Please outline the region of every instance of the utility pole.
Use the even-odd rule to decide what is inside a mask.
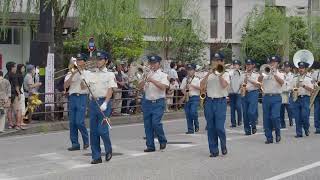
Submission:
[[[312,0],[308,0],[308,16],[307,14],[308,18],[307,16],[308,22],[309,35],[311,40],[312,42],[312,25],[311,18],[312,4]]]

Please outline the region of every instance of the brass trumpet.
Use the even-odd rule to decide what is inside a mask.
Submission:
[[[224,74],[225,72],[225,66],[224,66],[220,64],[216,65],[213,69],[213,73],[218,76],[220,76]]]

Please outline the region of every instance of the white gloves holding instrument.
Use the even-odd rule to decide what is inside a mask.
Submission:
[[[100,106],[100,110],[103,111],[105,111],[107,109],[108,101],[104,101],[102,105]]]

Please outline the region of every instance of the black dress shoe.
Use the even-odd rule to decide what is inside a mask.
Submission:
[[[228,153],[227,148],[223,148],[225,149],[222,149],[222,155],[226,155]]]
[[[271,140],[267,140],[266,139],[265,144],[272,144],[274,142]]]
[[[251,133],[249,132],[245,132],[246,137],[247,136],[251,135]]]
[[[110,161],[112,157],[112,152],[110,152],[106,154],[106,161]]]
[[[75,151],[80,150],[80,147],[72,147],[68,148],[68,151]]]
[[[281,136],[276,136],[276,141],[277,143],[281,141]]]
[[[148,148],[143,151],[145,152],[155,152],[155,149],[148,149]]]
[[[85,144],[83,147],[84,151],[85,150],[89,148],[89,144]]]
[[[304,136],[300,135],[296,135],[295,138],[302,138]]]
[[[230,128],[235,128],[237,126],[235,125],[231,125]]]
[[[194,132],[187,132],[184,134],[194,134]]]
[[[97,164],[102,163],[102,159],[100,157],[99,159],[93,160],[92,159],[91,164]]]
[[[241,126],[242,124],[242,122],[238,122],[238,126]]]
[[[196,129],[195,127],[195,132],[199,132],[199,127],[197,127]]]
[[[211,153],[209,157],[218,157],[219,156],[219,152],[215,153]]]
[[[166,143],[162,144],[160,144],[160,150],[164,150],[166,147]]]
[[[289,123],[289,126],[293,126],[293,122],[291,120]]]
[[[256,128],[252,128],[252,134],[256,134],[257,130]]]
[[[310,132],[309,134],[309,130],[307,130],[306,132],[305,130],[305,135],[308,136],[309,136]]]

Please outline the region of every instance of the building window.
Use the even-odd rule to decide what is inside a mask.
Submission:
[[[20,28],[15,28],[11,27],[13,28],[8,28],[1,30],[0,35],[0,44],[10,44],[19,45],[21,42],[21,32],[22,32]]]
[[[312,0],[312,10],[319,11],[320,9],[320,0]]]
[[[213,38],[217,38],[218,36],[218,25],[217,27],[218,21],[218,0],[211,0],[211,10],[210,27],[210,37]]]
[[[12,29],[10,28],[5,29],[1,30],[0,35],[0,44],[12,44]]]
[[[225,9],[225,38],[228,39],[232,39],[232,0],[226,0],[225,3],[226,4]]]

